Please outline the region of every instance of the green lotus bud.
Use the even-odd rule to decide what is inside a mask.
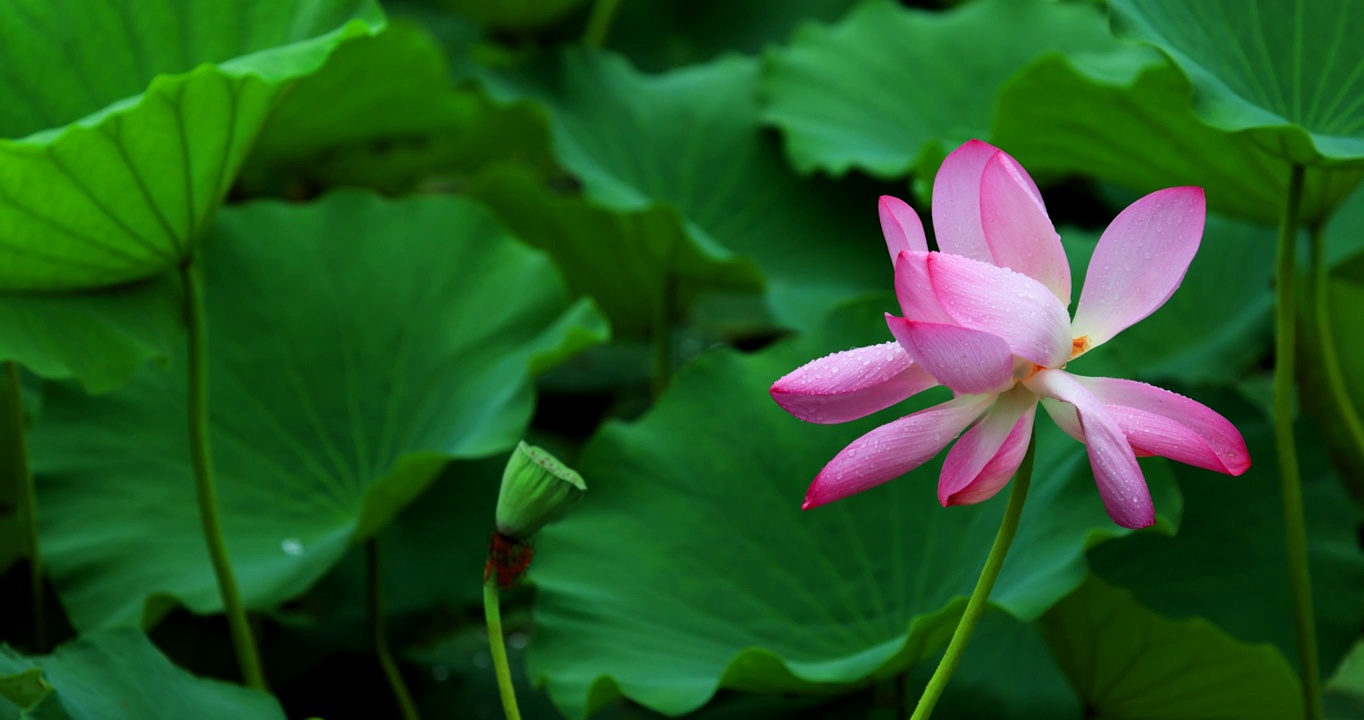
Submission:
[[[508,460],[502,480],[496,511],[496,523],[498,532],[517,541],[528,539],[546,524],[562,516],[586,489],[585,483],[578,473],[565,465],[543,449],[521,442]]]

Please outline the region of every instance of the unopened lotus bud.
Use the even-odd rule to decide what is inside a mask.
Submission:
[[[497,532],[514,540],[527,540],[545,525],[562,516],[587,488],[579,474],[542,449],[521,442],[511,456],[504,471],[496,512]]]

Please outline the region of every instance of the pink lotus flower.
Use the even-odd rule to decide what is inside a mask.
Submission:
[[[1244,439],[1229,421],[1200,403],[1166,390],[1130,380],[1082,377],[1065,371],[1066,364],[1157,310],[1177,289],[1200,243],[1206,212],[1202,188],[1180,187],[1153,192],[1125,209],[1104,232],[1093,254],[1074,320],[1068,316],[1072,282],[1064,250],[1033,180],[1008,154],[975,139],[954,151],[942,164],[933,186],[932,211],[940,252],[929,252],[920,220],[911,207],[894,197],[881,197],[879,214],[895,273],[895,289],[905,317],[886,316],[894,342],[837,353],[811,362],[775,382],[770,391],[776,402],[797,418],[816,423],[839,423],[866,416],[941,383],[954,391],[954,399],[883,425],[848,445],[815,478],[802,505],[806,510],[858,493],[907,473],[933,457],[965,430],[944,461],[937,494],[942,506],[979,503],[993,496],[1008,483],[1026,454],[1038,400],[1062,430],[1086,445],[1099,493],[1111,518],[1122,527],[1141,528],[1155,523],[1154,508],[1136,457],[1156,455],[1235,476],[1251,466]]]

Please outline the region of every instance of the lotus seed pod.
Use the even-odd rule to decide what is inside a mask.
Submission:
[[[527,540],[545,525],[562,516],[587,489],[580,475],[543,449],[521,442],[511,456],[504,471],[496,512],[497,532],[515,540]]]

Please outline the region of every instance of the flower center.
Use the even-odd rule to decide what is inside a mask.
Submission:
[[[1085,352],[1090,348],[1090,343],[1087,336],[1080,336],[1082,337],[1072,339],[1072,351],[1069,359],[1074,359]]]

